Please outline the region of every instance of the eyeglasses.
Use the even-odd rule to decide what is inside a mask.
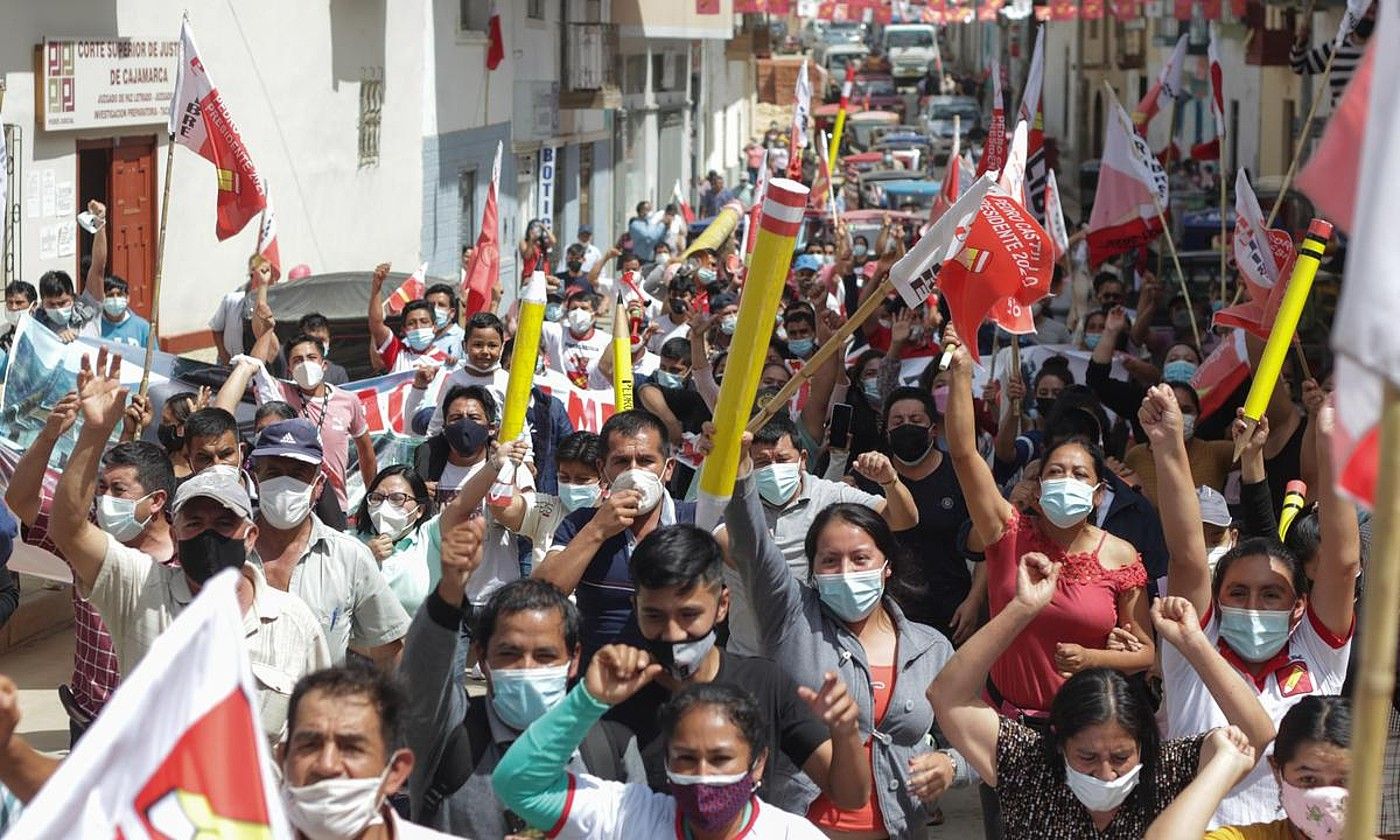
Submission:
[[[387,500],[393,505],[400,508],[410,501],[417,502],[417,498],[409,494],[398,492],[386,494],[375,491],[367,494],[367,499],[370,505],[376,507],[383,504],[383,502]]]

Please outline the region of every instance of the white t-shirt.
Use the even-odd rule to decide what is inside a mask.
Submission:
[[[242,354],[245,350],[243,343],[243,326],[246,320],[244,312],[251,312],[251,302],[243,288],[224,295],[208,324],[211,330],[222,334],[225,347],[230,356]]]
[[[634,357],[632,366],[634,377],[649,376],[659,368],[659,356],[647,350],[639,360]],[[605,374],[600,370],[599,362],[602,357],[597,360],[593,361],[589,368],[588,388],[594,390],[607,390],[613,388],[613,383],[611,375]]]
[[[1310,606],[1286,645],[1267,666],[1260,677],[1252,680],[1241,671],[1240,676],[1257,690],[1260,702],[1276,725],[1290,708],[1307,695],[1339,695],[1345,678],[1352,640],[1351,630],[1345,637],[1337,637],[1316,617]],[[1191,665],[1171,644],[1161,645],[1168,739],[1191,737],[1230,723]],[[1268,761],[1261,756],[1257,765],[1223,801],[1211,822],[1211,827],[1271,822],[1282,818],[1279,790]],[[1219,645],[1219,616],[1212,608],[1203,629],[1211,643]],[[1238,668],[1238,656],[1222,645],[1221,652]]]
[[[441,370],[425,392],[411,387],[405,399],[403,412],[406,417],[413,417],[422,406],[426,398],[430,397],[436,406],[428,427],[427,433],[432,436],[441,430],[443,423],[442,401],[454,387],[475,385],[487,388],[496,402],[496,412],[498,420],[504,409],[505,396],[509,378],[509,372],[499,367],[487,374],[475,373],[463,366],[444,374]]]
[[[689,337],[690,328],[687,323],[677,323],[671,319],[669,311],[659,317],[654,319],[657,329],[648,343],[648,350],[653,353],[658,353],[667,340],[677,337]]]
[[[678,819],[675,798],[668,794],[654,792],[645,785],[602,780],[587,774],[570,775],[566,809],[559,822],[559,830],[553,836],[562,840],[608,837],[629,838],[684,838],[683,829]],[[754,796],[749,818],[736,836],[766,840],[825,840],[825,835],[803,817],[786,812]]]
[[[584,337],[578,337],[562,324],[547,321],[543,326],[542,338],[549,365],[555,370],[562,371],[577,387],[586,388],[589,380],[589,370],[609,347],[611,335],[595,327]]]
[[[483,555],[481,564],[471,577],[465,590],[466,600],[475,605],[481,605],[498,589],[510,582],[520,578],[520,553],[516,535],[497,522],[490,507],[483,502],[481,509],[486,525],[483,541]],[[486,458],[475,464],[465,467],[447,463],[439,479],[437,499],[441,503],[447,503],[461,487],[489,463]],[[531,504],[535,491],[534,479],[529,470],[522,468],[517,471],[517,486],[526,499],[527,505]],[[440,552],[440,543],[430,545],[429,556],[433,556]]]

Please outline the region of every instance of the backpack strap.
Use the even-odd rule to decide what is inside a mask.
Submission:
[[[589,729],[579,747],[580,756],[589,773],[605,780],[626,782],[626,771],[622,756],[625,751],[630,730],[617,731],[623,727],[613,722],[600,720]]]
[[[443,801],[459,790],[470,777],[474,768],[479,765],[491,738],[485,707],[485,697],[478,702],[471,703],[461,725],[455,727],[449,732],[441,755],[429,785],[423,796],[419,822],[427,823],[435,816]]]

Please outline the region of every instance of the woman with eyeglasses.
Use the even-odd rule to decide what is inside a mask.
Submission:
[[[367,489],[356,514],[356,534],[369,548],[396,597],[411,616],[442,577],[440,564],[428,560],[429,548],[438,522],[435,505],[424,480],[408,465],[392,465],[381,470]]]

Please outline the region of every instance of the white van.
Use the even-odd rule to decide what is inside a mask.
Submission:
[[[937,56],[936,28],[929,24],[890,24],[883,29],[881,44],[885,55],[890,63],[891,73],[897,82],[908,82],[916,80],[927,73]]]

